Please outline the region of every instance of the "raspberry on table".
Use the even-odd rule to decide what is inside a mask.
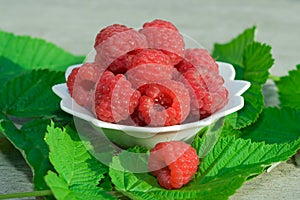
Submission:
[[[184,53],[185,45],[183,37],[179,32],[177,28],[170,22],[162,20],[155,20],[151,22],[144,23],[143,27],[139,32],[146,36],[149,48],[159,49],[169,56],[171,60],[173,65],[177,64],[184,57]]]
[[[69,76],[68,75],[67,84],[68,90],[70,94],[73,98],[79,105],[83,106],[88,109],[91,110],[93,103],[93,96],[95,85],[101,75],[102,71],[103,73],[103,68],[99,65],[95,63],[84,63],[82,66],[74,68]]]
[[[177,71],[171,63],[170,59],[167,55],[160,51],[155,49],[143,49],[134,56],[132,58],[128,64],[128,69],[126,74],[128,78],[128,80],[132,83],[133,87],[137,88],[145,84],[158,80],[168,79],[172,79],[173,73]]]
[[[168,142],[161,142],[155,145],[155,147],[151,149],[150,154],[148,158],[148,165],[149,169],[153,175],[157,178],[158,183],[163,187],[167,189],[177,189],[188,183],[192,178],[197,171],[199,163],[199,159],[195,149],[188,144],[181,141],[170,141]]]
[[[94,47],[96,51],[95,62],[100,64],[106,68],[116,59],[120,57],[133,50],[137,49],[148,48],[147,41],[145,36],[132,28],[129,28],[123,25],[117,24],[113,24],[101,30],[97,35],[95,40]]]
[[[140,119],[150,126],[169,126],[179,124],[185,120],[188,115],[190,111],[190,100],[188,91],[182,83],[172,80],[165,79],[157,82],[146,84],[137,89],[141,92],[141,96],[139,100],[139,104],[138,108],[139,114]]]
[[[133,113],[138,104],[140,96],[140,92],[136,90],[132,89],[131,84],[122,73],[115,76],[111,71],[105,71],[102,76],[98,82],[96,87],[95,98],[95,104],[94,111],[98,119],[108,122],[116,123],[120,121],[125,120]]]

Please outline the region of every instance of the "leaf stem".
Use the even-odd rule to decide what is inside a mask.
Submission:
[[[46,196],[51,195],[53,194],[51,190],[43,190],[39,191],[25,192],[18,193],[6,194],[0,194],[0,199],[4,199],[17,198],[32,197],[37,196]]]
[[[280,77],[279,76],[269,75],[268,78],[269,79],[274,81],[275,82],[280,80]]]

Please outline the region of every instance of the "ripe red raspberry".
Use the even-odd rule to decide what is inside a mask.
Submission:
[[[144,84],[146,84],[157,80],[170,79],[172,78],[173,74],[176,70],[172,64],[171,66],[171,62],[169,58],[169,57],[162,52],[158,50],[152,49],[143,49],[133,57],[128,65],[128,70],[126,74],[128,78],[128,80],[132,83],[133,87],[137,88]]]
[[[183,37],[172,23],[162,20],[153,20],[155,21],[145,23],[140,31],[140,33],[144,34],[146,36],[149,48],[153,48],[161,50],[171,58],[172,64],[177,64],[184,57],[184,53],[185,45]]]
[[[147,22],[143,24],[143,28],[154,27],[163,28],[167,28],[175,31],[179,31],[178,30],[175,25],[170,22],[164,20],[158,19],[156,19],[151,22]]]
[[[218,73],[218,65],[208,52],[208,51],[204,49],[195,48],[193,49],[186,49],[185,52],[184,57],[185,55],[185,59],[198,69],[200,70],[203,69],[203,68],[213,72]]]
[[[218,71],[218,67],[217,65],[216,71],[212,71],[210,67],[205,65],[194,65],[190,62],[185,59],[183,60],[175,66],[178,70],[180,73],[178,74],[183,74],[190,70],[199,75],[200,76],[201,74],[201,78],[199,80],[202,84],[204,86],[209,90],[213,92],[214,92],[220,88],[223,84],[224,83],[224,79],[219,75]],[[179,75],[176,76],[179,77]]]
[[[191,180],[193,176],[197,171],[199,163],[199,159],[195,149],[189,145],[181,141],[172,141],[168,142],[164,142],[158,143],[155,147],[151,149],[150,154],[148,160],[148,164],[149,168],[153,175],[157,177],[158,183],[163,187],[167,189],[176,189],[180,188]]]
[[[189,89],[190,94],[191,98],[191,114],[188,120],[191,121],[195,121],[207,117],[221,108],[227,103],[228,99],[228,93],[227,89],[223,86],[224,80],[219,74],[218,66],[214,59],[210,55],[205,49],[187,49],[185,52],[185,59],[183,60],[175,66],[182,75],[183,77],[179,78]]]
[[[98,119],[108,122],[116,123],[122,120],[126,120],[134,111],[138,104],[138,101],[140,97],[140,92],[136,90],[132,89],[131,84],[124,75],[120,74],[116,75],[109,71],[105,71],[97,84],[95,95],[95,106],[94,111]]]
[[[165,79],[165,80],[158,81],[155,83],[146,84],[139,88],[142,95],[139,101],[139,105],[138,109],[139,113],[139,118],[143,121],[150,126],[169,126],[179,124],[185,120],[190,111],[190,100],[188,91],[182,83],[176,81],[170,80]]]
[[[68,77],[66,84],[67,84],[68,90],[71,96],[73,95],[74,86],[78,72],[80,68],[79,67],[75,67],[77,68],[74,68]]]
[[[135,30],[127,27],[123,25],[115,24],[105,28],[100,31],[96,37],[94,46],[96,53],[95,62],[100,63],[102,66],[107,67],[116,59],[123,55],[124,55],[128,52],[136,49],[147,48],[147,41],[144,35],[141,34]]]
[[[113,24],[101,30],[100,31],[97,35],[95,39],[94,48],[95,48],[101,43],[110,37],[112,37],[114,34],[123,32],[131,29],[125,26],[126,25],[117,24]]]
[[[126,73],[128,69],[128,65],[130,64],[133,57],[141,51],[143,50],[141,49],[137,49],[132,51],[131,51],[121,56],[116,59],[108,66],[107,70],[108,70],[114,73],[115,75],[120,74],[124,74]]]
[[[67,86],[70,94],[77,103],[82,106],[90,110],[92,108],[93,102],[93,97],[95,85],[101,75],[102,71],[103,73],[103,68],[99,65],[95,63],[86,63],[81,66],[73,69],[67,80]]]
[[[201,74],[196,68],[191,68],[186,71],[181,78],[182,82],[189,88],[189,90],[191,101],[191,113],[190,120],[195,121],[209,116],[221,108],[227,103],[228,99],[228,93],[227,89],[223,85],[223,80],[221,76],[215,76],[216,79],[211,78],[209,74]]]

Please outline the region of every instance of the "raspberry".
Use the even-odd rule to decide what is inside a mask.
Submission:
[[[99,65],[95,63],[85,63],[80,67],[74,68],[69,76],[68,75],[67,86],[70,93],[70,94],[79,105],[83,106],[88,109],[92,108],[93,101],[93,97],[95,85],[104,69]]]
[[[185,60],[183,60],[175,66],[181,74],[185,74],[184,73],[190,70],[199,75],[200,76],[199,81],[201,81],[202,85],[214,93],[220,86],[221,88],[224,82],[223,78],[218,74],[218,72],[212,71],[209,67],[209,66],[204,65],[200,65],[196,66],[184,59]],[[218,71],[218,67],[217,70]]]
[[[95,39],[94,48],[95,48],[101,43],[110,37],[112,37],[114,34],[123,32],[131,29],[125,26],[126,25],[115,24],[113,25],[111,25],[101,30],[100,31],[97,35]]]
[[[143,127],[148,125],[139,117],[139,112],[137,108],[127,119],[119,122],[119,124],[134,126],[139,126]]]
[[[140,95],[139,91],[132,89],[131,84],[124,75],[120,74],[116,75],[109,71],[105,71],[97,84],[95,95],[95,109],[94,111],[98,119],[108,122],[116,123],[122,120],[126,120],[130,114],[132,114],[137,106]]]
[[[195,48],[193,49],[186,49],[184,55],[186,60],[188,61],[194,66],[198,69],[200,70],[204,68],[216,73],[218,73],[218,66],[214,59],[211,56],[207,51],[208,50]]]
[[[144,23],[143,28],[154,27],[163,28],[167,28],[175,31],[179,31],[178,30],[175,25],[170,22],[164,20],[156,19],[151,22],[148,22]]]
[[[177,29],[172,23],[162,20],[155,20],[151,22],[149,22],[144,24],[142,30],[141,28],[140,33],[144,34],[146,36],[149,48],[153,48],[161,50],[171,58],[172,64],[176,64],[181,60],[184,55],[184,52],[185,44],[182,36]]]
[[[73,95],[74,86],[76,79],[76,77],[80,68],[79,67],[75,67],[77,68],[74,68],[68,77],[66,84],[67,84],[68,90],[71,96]]]
[[[171,63],[171,62],[168,56],[165,55],[165,54],[158,50],[154,49],[144,49],[138,53],[132,60],[132,61],[129,66],[129,70],[130,69],[139,65],[144,64],[152,63],[166,65],[170,65]]]
[[[170,80],[165,79],[165,80],[158,81],[155,83],[146,84],[139,88],[142,95],[139,101],[139,105],[138,110],[140,119],[150,126],[169,126],[179,124],[185,120],[190,111],[190,100],[188,91],[182,83],[176,81]]]
[[[196,49],[187,49],[185,52],[185,59],[183,60],[175,66],[182,75],[183,77],[179,78],[189,89],[190,94],[191,98],[191,114],[189,117],[189,121],[195,121],[207,117],[221,108],[227,103],[228,99],[228,93],[227,89],[223,85],[224,81],[222,77],[218,74],[218,66],[214,59],[210,55],[205,49]]]
[[[103,29],[98,33],[96,37],[94,46],[96,53],[95,61],[105,67],[107,67],[116,59],[130,51],[137,49],[145,48],[148,47],[146,37],[133,29],[125,26],[124,25],[114,24]]]
[[[189,88],[189,90],[191,101],[191,115],[194,115],[190,119],[193,121],[201,119],[207,117],[221,108],[227,103],[228,99],[228,92],[226,88],[222,85],[223,81],[222,76],[216,77],[222,79],[220,80],[211,78],[209,74],[201,74],[196,68],[191,68],[186,71],[181,78],[182,82]]]
[[[132,51],[131,51],[121,56],[116,59],[108,66],[107,70],[108,70],[114,73],[115,75],[120,74],[124,74],[126,73],[128,69],[128,65],[131,61],[133,57],[141,51],[143,50],[141,49],[137,49]]]
[[[130,63],[128,65],[128,69],[127,74],[128,80],[132,83],[133,87],[137,88],[144,84],[158,80],[168,79],[172,79],[173,74],[176,70],[173,65],[171,65],[169,57],[162,52],[158,50],[152,49],[143,49],[132,58]]]
[[[177,189],[188,183],[197,171],[199,163],[199,159],[195,149],[189,145],[181,141],[171,141],[169,142],[163,142],[156,144],[154,148],[151,149],[150,154],[148,160],[148,166],[153,175],[157,178],[158,183],[163,187],[167,189]]]

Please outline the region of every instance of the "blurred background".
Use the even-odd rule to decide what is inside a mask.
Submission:
[[[231,0],[224,1],[220,0],[205,1],[201,0],[162,0],[158,1],[140,0],[66,0],[62,1],[56,0],[0,0],[0,29],[20,35],[28,35],[45,39],[75,54],[86,55],[92,50],[95,37],[99,30],[114,23],[120,23],[131,27],[140,28],[144,22],[159,18],[173,22],[181,32],[191,37],[211,52],[214,44],[227,42],[247,28],[255,25],[257,29],[257,40],[264,42],[272,46],[272,50],[276,65],[271,70],[271,74],[279,76],[287,74],[288,70],[293,69],[300,61],[300,0],[253,0],[249,1]],[[232,199],[300,199],[299,187],[300,183],[300,169],[288,164],[281,164],[270,173],[260,176],[243,186]],[[6,193],[32,190],[31,173],[21,155],[6,140],[0,140],[0,193]]]
[[[87,0],[83,1],[75,0],[28,0],[24,1],[16,0],[0,0],[0,29],[13,32],[17,34],[24,34],[42,38],[55,43],[64,48],[76,54],[87,54],[92,48],[95,36],[100,29],[113,23],[121,23],[133,27],[139,28],[144,22],[159,18],[171,21],[178,27],[180,31],[192,37],[202,45],[211,51],[215,42],[226,42],[248,27],[257,26],[257,40],[265,42],[273,47],[273,52],[276,62],[272,72],[273,74],[278,75],[282,73],[278,68],[290,69],[300,62],[300,47],[299,43],[300,29],[300,0],[266,0],[262,1],[258,0],[247,1],[233,0],[213,0],[209,1],[199,0],[189,0],[185,1],[175,0],[162,0],[158,1],[140,0],[130,0],[126,1],[118,0]]]

